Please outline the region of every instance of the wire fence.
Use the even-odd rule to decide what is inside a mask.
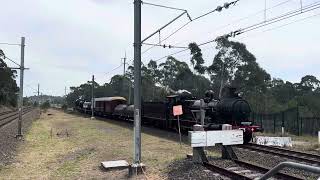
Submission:
[[[301,136],[302,135],[309,135],[314,136],[318,135],[318,131],[320,131],[320,117],[303,117],[299,111],[299,107],[295,107],[295,108],[288,109],[284,111],[279,112],[270,114],[254,113],[254,111],[251,115],[251,118],[254,124],[260,126],[264,129],[264,132],[278,134],[276,133],[281,133],[282,129],[283,126],[286,133],[288,133]]]

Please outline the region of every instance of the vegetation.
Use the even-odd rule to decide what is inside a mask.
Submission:
[[[17,86],[15,78],[16,78],[16,71],[9,68],[8,67],[4,60],[5,59],[5,55],[1,49],[0,50],[0,105],[3,105],[16,106],[17,102],[17,96],[16,94],[19,90]]]
[[[102,121],[98,119],[88,121],[88,118],[68,114],[53,110],[48,110],[48,113],[42,113],[40,120],[33,123],[30,129],[25,135],[25,142],[20,146],[16,156],[16,161],[4,166],[0,165],[0,169],[1,179],[79,179],[80,176],[83,179],[121,179],[127,179],[127,171],[114,173],[114,171],[101,171],[98,164],[103,161],[123,159],[132,162],[131,156],[133,151],[132,136],[132,130],[127,128],[128,124],[123,122]],[[168,132],[146,127],[142,129],[141,137],[143,159],[147,167],[147,174],[150,179],[165,179],[167,174],[167,167],[170,162],[179,159],[184,159],[186,153],[192,152],[191,148],[188,144],[187,138],[183,138],[182,147],[179,143],[179,138],[176,133]],[[219,152],[211,151],[210,156],[218,156]],[[145,175],[141,175],[138,179],[145,179]]]
[[[311,75],[307,75],[301,78],[301,82],[297,83],[293,83],[277,78],[272,78],[264,69],[259,66],[254,55],[248,51],[245,45],[239,42],[231,41],[224,37],[220,37],[216,39],[216,46],[217,54],[213,57],[211,65],[205,67],[204,62],[209,60],[204,60],[202,56],[201,50],[196,43],[190,43],[189,46],[191,58],[190,59],[191,69],[187,63],[180,61],[174,57],[170,56],[162,63],[159,64],[151,59],[148,64],[142,64],[142,87],[143,101],[160,101],[164,100],[165,96],[173,93],[179,90],[186,90],[192,93],[195,97],[199,98],[203,97],[205,91],[211,89],[215,93],[215,98],[219,98],[221,94],[221,89],[224,85],[229,84],[237,87],[244,98],[250,102],[254,111],[258,113],[267,113],[280,111],[289,108],[297,106],[304,106],[314,115],[319,115],[320,105],[320,81],[315,77]],[[112,96],[125,96],[132,104],[133,94],[133,67],[129,66],[125,75],[117,75],[113,76],[110,82],[102,85],[95,83],[95,97]],[[75,100],[81,98],[87,101],[91,99],[91,82],[87,82],[77,87],[70,87],[71,92],[67,96],[67,100],[68,106],[73,106]]]
[[[46,101],[42,103],[40,107],[41,109],[45,109],[45,110],[49,108],[50,108],[50,102],[48,101]]]

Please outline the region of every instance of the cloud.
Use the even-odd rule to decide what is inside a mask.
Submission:
[[[35,86],[39,82],[44,92],[55,95],[64,95],[64,86],[75,86],[90,79],[92,74],[95,74],[99,83],[107,81],[114,73],[122,73],[122,67],[108,74],[105,74],[120,65],[125,50],[130,61],[133,56],[133,1],[105,0],[20,0],[2,1],[0,15],[2,19],[0,31],[0,41],[7,42],[19,43],[21,35],[26,37],[26,65],[31,68],[26,73],[25,83]],[[304,27],[298,23],[282,30],[271,31],[258,37],[249,37],[241,40],[257,58],[258,62],[274,76],[292,80],[300,79],[302,73],[316,73],[314,64],[319,65],[317,57],[317,43],[314,39],[319,36],[317,30],[320,26],[319,20],[313,20],[314,23],[304,23]],[[185,46],[190,42],[203,42],[234,30],[263,20],[263,13],[243,21],[229,24],[232,20],[247,16],[264,8],[262,2],[239,1],[237,5],[219,13],[214,13],[198,21],[191,23],[164,43]],[[181,12],[142,5],[142,39],[178,15]],[[153,2],[155,3],[187,9],[193,18],[213,9],[222,3],[205,0],[200,2],[179,0],[175,1],[163,0]],[[155,48],[142,55],[142,60],[146,62],[151,59],[157,59],[177,50],[173,49]],[[161,32],[162,39],[188,21],[188,17],[183,17]],[[289,3],[267,13],[270,17],[287,10],[297,8],[299,4],[295,3]],[[19,47],[8,47],[0,46],[9,57],[19,60],[20,56]],[[214,43],[203,47],[206,59],[209,64],[214,55]],[[189,51],[176,56],[182,60],[189,61]],[[160,36],[156,36],[147,41],[154,43],[158,42]],[[269,1],[269,7],[280,2],[277,1]],[[33,94],[32,90],[26,90],[27,94]],[[224,24],[230,25],[220,28]],[[149,47],[143,46],[143,50]]]

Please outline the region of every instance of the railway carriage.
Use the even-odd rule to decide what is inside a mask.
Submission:
[[[112,116],[116,107],[119,105],[126,104],[127,102],[127,100],[123,97],[103,97],[99,98],[95,98],[94,101],[95,101],[94,110],[97,115],[110,116]]]

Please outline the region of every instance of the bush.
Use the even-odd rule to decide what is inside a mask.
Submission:
[[[50,108],[50,103],[51,102],[47,101],[43,103],[42,103],[40,107],[42,108],[40,109],[46,109]]]
[[[68,108],[66,104],[64,104],[60,107],[64,110],[68,110],[66,109]]]

